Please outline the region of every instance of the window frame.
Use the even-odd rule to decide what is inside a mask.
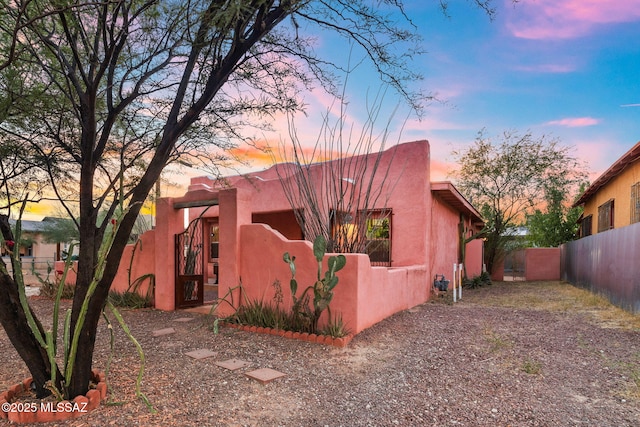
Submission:
[[[640,222],[640,181],[631,186],[630,205],[630,225],[635,223]]]
[[[361,219],[361,224],[366,227],[365,236],[365,252],[369,257],[372,266],[378,266],[391,267],[392,263],[392,231],[393,227],[392,214],[392,209],[371,209],[358,211]],[[371,235],[370,224],[372,220],[379,220],[383,223],[387,220],[387,226],[383,225],[386,236],[379,236],[375,237]],[[382,246],[382,252],[380,249]]]
[[[593,234],[593,215],[589,215],[585,217],[584,216],[580,223],[580,235],[581,237],[585,237],[589,236]]]
[[[598,232],[602,232],[607,231],[614,228],[615,210],[615,199],[611,199],[606,202],[602,204],[598,207]]]

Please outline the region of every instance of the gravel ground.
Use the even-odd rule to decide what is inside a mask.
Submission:
[[[124,317],[144,349],[147,358],[143,390],[157,412],[153,413],[133,394],[139,363],[135,349],[117,327],[116,352],[109,377],[111,389],[108,403],[77,419],[56,425],[67,426],[470,426],[640,426],[640,328],[623,328],[597,321],[591,312],[565,304],[563,309],[542,309],[491,303],[493,296],[510,293],[517,299],[527,292],[553,300],[558,292],[540,291],[526,285],[500,283],[483,289],[465,291],[464,300],[455,304],[427,303],[396,315],[358,334],[345,349],[223,328],[217,336],[209,330],[203,316],[179,312],[161,312],[153,310],[123,310]],[[4,389],[29,375],[1,331],[0,388]],[[263,386],[243,373],[258,368],[272,368],[287,375]],[[94,366],[104,369],[108,352],[107,325],[101,324]],[[231,372],[213,363],[235,357],[251,363],[249,367]],[[184,353],[204,348],[217,352],[217,356],[196,361]],[[177,333],[153,338],[151,330],[173,327]],[[37,312],[46,313],[46,301],[32,300]],[[172,321],[187,315],[196,319],[186,323]],[[557,289],[570,286],[556,283]]]

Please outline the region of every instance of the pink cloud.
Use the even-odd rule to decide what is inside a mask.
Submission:
[[[516,70],[528,72],[556,73],[568,73],[572,72],[576,70],[576,66],[569,64],[539,64],[532,66],[521,66],[515,67]]]
[[[558,120],[550,121],[545,124],[552,125],[568,127],[583,127],[596,125],[600,123],[600,119],[589,117],[580,117],[576,118],[566,118]]]
[[[577,153],[578,158],[586,164],[590,182],[592,182],[596,179],[616,161],[631,147],[625,144],[621,144],[614,139],[602,138],[604,139],[590,141],[580,140],[575,146],[578,148]]]
[[[509,5],[504,9],[508,12],[507,21],[507,27],[515,37],[530,39],[563,39],[581,37],[593,30],[597,25],[630,22],[640,19],[640,0],[524,0],[515,5],[511,5],[511,0],[504,0]]]

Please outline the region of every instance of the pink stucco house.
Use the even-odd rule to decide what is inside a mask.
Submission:
[[[285,196],[281,179],[290,179],[295,170],[282,163],[264,171],[217,181],[207,177],[194,177],[185,195],[177,198],[166,198],[158,200],[156,229],[145,234],[131,271],[131,278],[152,272],[155,276],[155,307],[164,310],[203,304],[203,289],[206,284],[216,284],[219,296],[233,297],[234,305],[245,298],[269,301],[273,298],[273,283],[278,279],[283,285],[285,307],[291,300],[288,288],[291,271],[282,258],[285,251],[296,257],[297,279],[301,285],[314,284],[317,268],[310,242],[305,240],[290,203]],[[384,195],[370,209],[387,211],[389,232],[385,237],[383,254],[347,254],[346,267],[338,273],[339,281],[331,307],[333,313],[339,313],[352,332],[356,333],[395,313],[425,302],[432,296],[434,275],[443,274],[450,278],[454,264],[461,262],[461,232],[466,236],[482,227],[481,214],[448,182],[431,182],[429,142],[417,141],[391,147],[379,157],[373,154],[361,157],[366,163],[380,162],[379,170],[385,170],[373,179],[373,184],[381,188]],[[482,266],[482,241],[474,240],[466,245],[466,271],[469,276],[480,274]],[[130,251],[125,253],[119,277],[114,284],[114,289],[125,290]],[[318,177],[336,167],[332,161],[311,165],[312,175]],[[342,176],[346,182],[362,179],[374,168],[369,167],[358,176]],[[219,315],[229,314],[233,308],[226,304],[218,306]],[[185,230],[185,213],[187,209],[191,225]],[[333,207],[324,205],[323,210],[329,212]]]

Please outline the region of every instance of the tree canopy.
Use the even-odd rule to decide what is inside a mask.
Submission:
[[[459,169],[455,171],[456,185],[467,199],[479,209],[485,220],[485,263],[490,273],[503,254],[503,250],[511,230],[525,222],[526,214],[542,207],[551,195],[556,198],[569,193],[573,187],[585,179],[581,163],[571,153],[571,148],[561,145],[559,140],[545,135],[535,136],[530,132],[505,131],[495,139],[487,136],[485,131],[481,131],[472,145],[466,149],[454,151],[453,155],[459,165]]]
[[[576,239],[579,226],[578,221],[583,211],[583,207],[573,207],[569,205],[569,194],[563,193],[558,189],[551,188],[545,189],[546,195],[546,206],[542,209],[535,209],[533,213],[526,214],[527,239],[530,244],[535,247],[556,247],[564,243]],[[583,193],[586,187],[584,183],[580,187],[578,194]]]

